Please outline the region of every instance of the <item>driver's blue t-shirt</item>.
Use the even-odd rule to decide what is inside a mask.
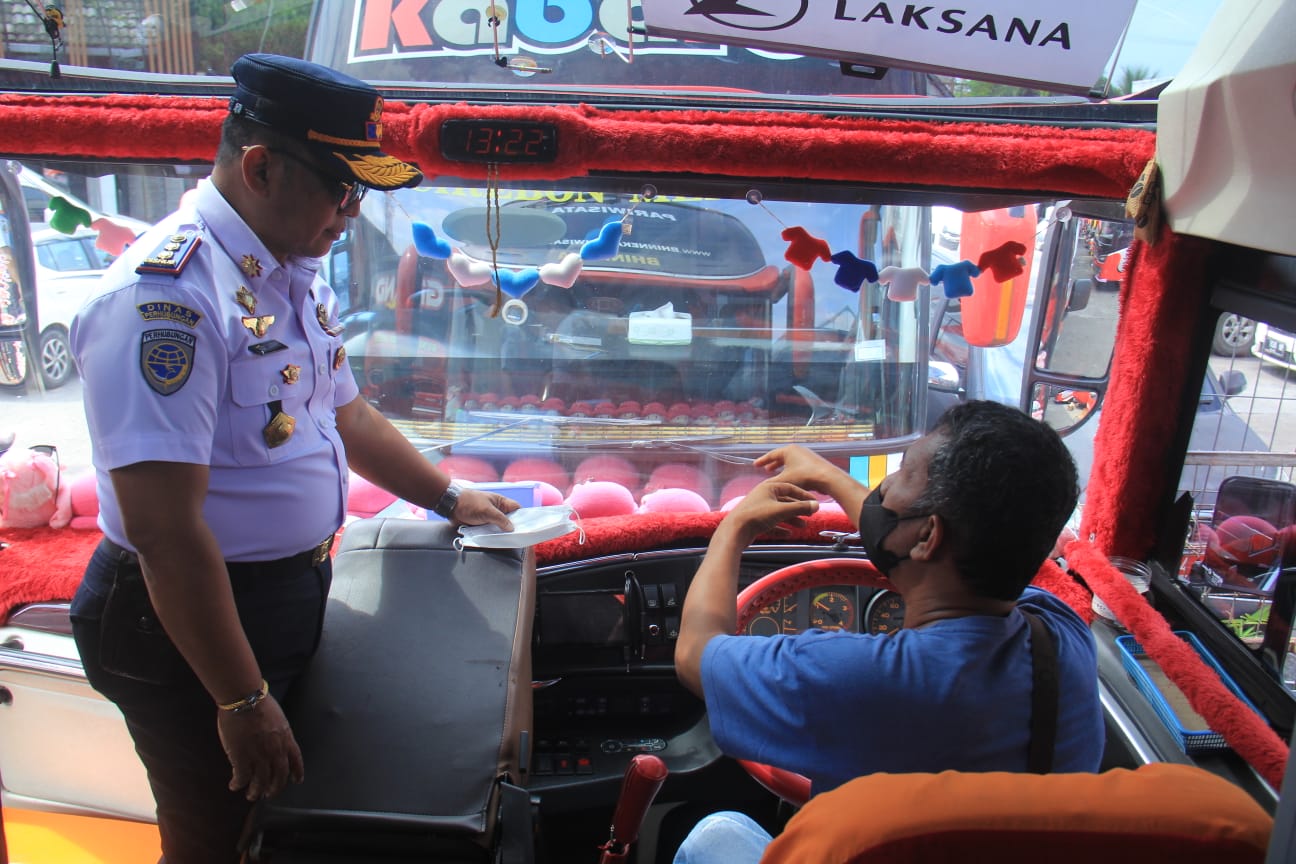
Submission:
[[[1030,728],[1032,668],[1028,620],[1016,608],[1008,616],[972,616],[944,620],[885,636],[818,631],[772,637],[720,636],[707,643],[702,660],[702,678],[713,737],[725,754],[794,771],[810,778],[814,794],[830,790],[858,776],[875,772],[1026,771]],[[1029,587],[1017,604],[1041,616],[1057,644],[1060,699],[1053,770],[1057,772],[1097,772],[1103,751],[1104,730],[1098,691],[1095,642],[1085,623],[1064,602],[1047,592]]]

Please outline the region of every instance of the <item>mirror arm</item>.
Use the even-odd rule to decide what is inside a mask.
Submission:
[[[1283,681],[1283,667],[1290,649],[1290,642],[1292,634],[1293,612],[1296,605],[1296,566],[1288,565],[1285,560],[1273,591],[1272,605],[1260,651],[1262,662],[1275,674],[1279,681]]]

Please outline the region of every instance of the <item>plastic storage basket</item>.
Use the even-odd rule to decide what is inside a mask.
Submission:
[[[1180,717],[1143,664],[1153,662],[1132,635],[1123,635],[1116,638],[1121,655],[1122,663],[1138,688],[1149,701],[1164,724],[1176,737],[1185,752],[1224,749],[1229,747],[1222,735],[1208,728],[1188,728],[1191,723]],[[1177,636],[1189,644],[1209,667],[1215,671],[1227,688],[1252,710],[1256,710],[1231,678],[1195,636],[1189,631],[1174,631]],[[1175,687],[1172,695],[1183,698]],[[1156,668],[1156,675],[1161,676],[1160,670]],[[1167,681],[1169,687],[1174,688],[1173,683]],[[1191,712],[1184,701],[1185,710]]]

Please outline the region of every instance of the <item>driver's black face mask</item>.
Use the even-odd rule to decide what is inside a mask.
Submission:
[[[901,520],[917,518],[925,518],[925,514],[902,517],[894,511],[883,506],[880,485],[872,491],[863,503],[860,516],[859,529],[861,543],[869,558],[883,575],[890,576],[891,571],[902,561],[910,558],[908,554],[901,556],[883,548],[883,542]]]

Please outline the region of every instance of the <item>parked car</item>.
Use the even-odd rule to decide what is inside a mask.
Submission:
[[[1286,369],[1296,371],[1296,334],[1260,322],[1254,329],[1254,337],[1249,351],[1262,362],[1279,366]]]
[[[1257,321],[1233,313],[1225,313],[1219,317],[1213,339],[1212,346],[1213,353],[1223,356],[1237,356],[1251,351],[1257,337]]]
[[[1229,398],[1247,390],[1247,376],[1234,369],[1219,375],[1209,369],[1203,380],[1188,450],[1197,451],[1269,452],[1269,446],[1228,403]],[[1020,405],[1026,335],[1025,327],[1016,340],[1007,345],[982,350],[981,384],[971,394],[959,388],[955,395],[929,394],[929,426],[943,409],[963,397],[983,398],[1011,405]],[[963,336],[960,304],[941,299],[933,304],[933,336],[931,358],[955,367],[960,381],[966,381],[970,350]],[[1242,473],[1263,476],[1271,469],[1192,465],[1185,468],[1179,484],[1180,491],[1192,493],[1197,508],[1212,508],[1217,489],[1226,476]],[[1082,491],[1086,488],[1094,458],[1094,440],[1103,411],[1101,405],[1062,436],[1077,465]],[[1269,328],[1271,346],[1286,345],[1285,361],[1260,355],[1266,325],[1259,324],[1254,354],[1296,371],[1296,335]],[[1058,395],[1084,404],[1088,391],[1062,391]]]
[[[96,247],[98,232],[82,228],[71,236],[48,228],[32,232],[35,258],[39,362],[33,365],[39,369],[45,387],[51,389],[62,386],[72,376],[74,369],[68,341],[68,332],[72,318],[112,260],[111,256]]]

